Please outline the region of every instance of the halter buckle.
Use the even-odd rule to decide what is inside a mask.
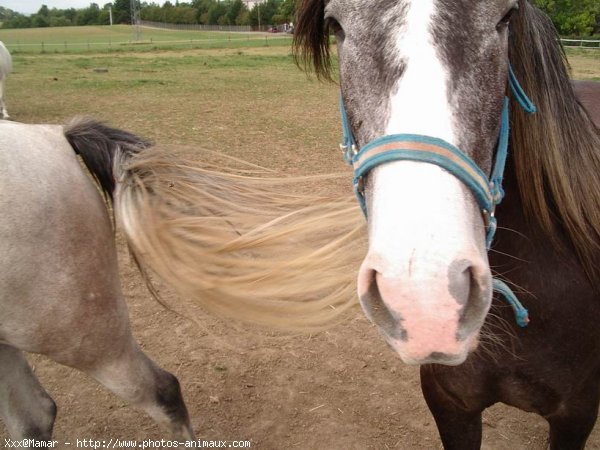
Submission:
[[[346,144],[340,143],[339,146],[342,153],[343,157],[348,164],[352,165],[352,161],[353,157],[357,155],[359,150],[355,144],[353,144],[350,146]]]

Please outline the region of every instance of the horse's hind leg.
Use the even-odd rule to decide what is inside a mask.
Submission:
[[[4,79],[0,79],[0,106],[2,114],[2,118],[4,119],[8,119],[9,117],[6,107],[4,99]]]
[[[29,438],[44,441],[50,441],[56,413],[56,404],[40,384],[21,351],[10,346],[0,344],[0,416],[4,422],[12,439],[20,439]]]
[[[95,378],[114,393],[132,405],[143,410],[157,422],[170,430],[174,438],[178,440],[187,440],[194,439],[194,434],[183,398],[178,380],[174,375],[160,368],[140,350],[136,342],[131,337],[119,353],[113,353],[109,357],[98,355],[91,367],[77,367]]]
[[[168,372],[161,369],[140,349],[131,332],[126,305],[117,285],[118,277],[115,271],[110,275],[112,265],[94,278],[90,277],[87,284],[78,283],[69,290],[73,292],[82,287],[90,293],[83,292],[71,297],[65,297],[53,304],[55,320],[52,327],[44,332],[47,336],[38,337],[39,342],[48,343],[46,347],[35,349],[59,363],[72,367],[90,375],[128,403],[146,412],[157,422],[170,430],[174,438],[181,440],[193,439],[193,431],[177,378]],[[59,285],[61,291],[65,288]]]

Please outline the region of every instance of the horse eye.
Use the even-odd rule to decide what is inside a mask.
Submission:
[[[517,5],[513,7],[507,12],[496,26],[497,30],[501,30],[507,27],[508,26],[513,15],[519,9],[517,3]]]
[[[344,31],[338,21],[332,18],[327,18],[326,21],[326,25],[332,34],[339,35],[337,34]]]

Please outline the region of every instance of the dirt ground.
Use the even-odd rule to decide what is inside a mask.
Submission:
[[[160,365],[178,376],[198,438],[218,440],[249,440],[253,449],[269,450],[292,449],[439,449],[441,445],[435,425],[420,392],[418,369],[404,365],[387,346],[357,308],[353,319],[328,331],[313,335],[289,335],[237,325],[206,315],[194,315],[195,321],[165,309],[151,297],[130,259],[120,237],[119,254],[122,282],[134,332],[143,349]],[[133,409],[82,373],[58,365],[41,356],[33,355],[29,358],[40,380],[55,400],[59,409],[54,436],[60,443],[58,448],[70,448],[61,443],[78,439],[161,439],[169,436],[148,417]],[[484,450],[546,449],[547,426],[544,419],[498,404],[484,414]],[[278,154],[273,149],[273,155],[278,155],[280,167],[297,167],[300,155]],[[262,155],[250,155],[251,160],[263,164],[271,159],[269,148],[257,142]],[[597,426],[588,443],[588,449],[600,449],[600,430]],[[38,117],[25,117],[25,108],[19,111],[17,106],[11,113],[25,121],[41,121]],[[174,294],[162,286],[161,293],[170,304],[178,304]],[[0,448],[5,444],[6,430],[0,425]],[[221,104],[214,114],[233,115]],[[138,114],[128,115],[128,126],[136,125]],[[331,93],[328,100],[333,105],[337,94]],[[282,142],[280,136],[263,138]],[[60,110],[63,115],[78,112]],[[329,170],[342,168],[340,163]]]
[[[420,393],[417,369],[405,366],[385,345],[359,311],[351,322],[315,336],[291,336],[232,326],[218,319],[206,317],[197,323],[163,309],[149,294],[121,245],[120,255],[124,288],[135,333],[143,349],[164,367],[179,376],[197,435],[202,438],[224,440],[250,440],[254,449],[308,448],[313,449],[427,449],[440,447],[435,427]],[[134,410],[81,373],[55,364],[35,355],[31,360],[40,379],[60,407],[54,437],[60,442],[78,439],[157,439],[168,436],[143,414]],[[546,428],[541,420],[502,406],[485,415],[486,449],[544,448]]]
[[[224,321],[206,316],[195,322],[166,310],[151,297],[121,244],[120,256],[123,284],[135,334],[143,349],[158,363],[178,376],[198,437],[217,440],[250,440],[254,449],[437,449],[441,446],[435,425],[420,393],[418,369],[404,365],[384,343],[358,309],[354,319],[329,331],[312,336],[276,334],[250,328],[233,327]],[[148,416],[133,409],[82,373],[58,365],[39,356],[31,356],[31,361],[41,381],[55,400],[59,409],[54,436],[60,443],[77,439],[157,439],[169,437]],[[484,417],[484,450],[546,449],[547,425],[539,417],[499,405],[487,410]],[[600,429],[590,437],[588,449],[600,449]],[[168,301],[173,299],[166,289],[160,290]],[[3,430],[0,434],[1,443],[6,436]]]
[[[135,334],[143,349],[160,365],[178,376],[198,438],[211,440],[250,441],[253,449],[433,449],[442,448],[435,425],[420,392],[418,368],[405,366],[386,345],[357,307],[351,320],[328,331],[313,335],[290,335],[234,324],[195,311],[182,309],[178,298],[164,285],[158,284],[160,293],[167,302],[186,314],[193,313],[194,320],[166,309],[151,297],[127,252],[122,237],[118,236],[122,282]],[[58,448],[74,448],[63,444],[78,439],[106,440],[119,438],[138,441],[168,439],[169,435],[143,413],[136,411],[85,375],[36,355],[29,355],[39,379],[55,400],[59,409],[54,436],[59,443]],[[543,419],[502,405],[496,405],[484,414],[484,450],[546,449],[547,425]],[[600,430],[598,426],[588,443],[588,449],[600,449]],[[0,428],[1,443],[7,434]]]

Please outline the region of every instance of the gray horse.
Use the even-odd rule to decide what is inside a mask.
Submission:
[[[131,333],[127,309],[120,287],[113,227],[104,201],[89,175],[82,169],[74,149],[93,167],[94,155],[89,155],[97,146],[127,148],[144,147],[143,141],[130,134],[100,126],[86,135],[77,124],[70,127],[29,125],[0,120],[0,415],[13,439],[50,440],[56,413],[55,403],[39,382],[27,362],[22,351],[44,354],[55,361],[87,373],[123,399],[146,412],[156,421],[167,426],[177,440],[193,439],[192,428],[176,377],[160,368],[142,352]],[[103,173],[94,173],[99,180],[103,180]]]
[[[9,118],[5,103],[4,96],[4,84],[5,80],[10,73],[12,69],[12,60],[11,56],[9,52],[1,40],[0,43],[0,106],[2,110],[2,115],[4,119]]]

